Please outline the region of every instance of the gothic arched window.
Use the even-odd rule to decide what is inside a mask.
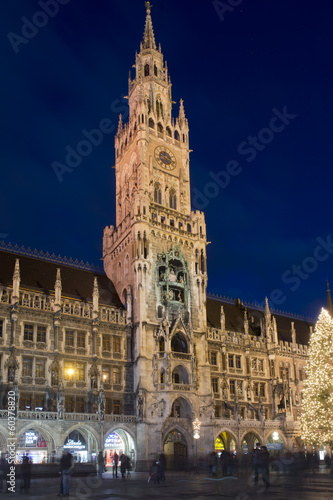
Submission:
[[[167,136],[172,137],[171,129],[168,127],[166,127],[166,132]]]
[[[172,189],[170,190],[169,199],[169,204],[170,208],[174,209],[175,211],[177,208],[177,198],[176,193],[174,189]]]
[[[144,67],[144,76],[149,76],[150,68],[149,69],[149,64],[146,64]]]
[[[155,124],[154,126],[154,121],[151,117],[149,120],[148,126],[149,125],[150,128],[154,129]]]
[[[154,202],[160,204],[162,204],[162,192],[160,184],[156,183],[158,184],[155,184],[154,193]]]
[[[157,126],[158,130],[158,132],[163,133],[163,127],[161,123],[159,122]]]
[[[188,349],[186,340],[183,334],[179,332],[173,336],[173,337],[171,341],[171,351],[176,352],[188,353]]]
[[[158,75],[157,68],[156,64],[154,64],[154,75],[157,76]]]
[[[176,130],[175,129],[174,136],[175,140],[180,141],[180,136],[178,131]]]

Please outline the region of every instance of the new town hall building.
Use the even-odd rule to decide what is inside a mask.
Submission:
[[[189,130],[182,100],[176,119],[172,118],[171,82],[161,49],[156,46],[149,5],[146,1],[146,21],[143,40],[135,61],[135,77],[129,79],[129,120],[125,125],[120,118],[115,141],[116,165],[116,226],[105,227],[103,245],[105,275],[77,262],[63,261],[47,254],[42,256],[1,244],[0,296],[1,396],[0,447],[6,453],[8,395],[15,395],[17,405],[16,420],[17,458],[28,451],[35,462],[51,461],[65,449],[73,452],[77,461],[91,461],[101,449],[110,465],[115,450],[123,451],[132,458],[136,470],[144,470],[157,453],[164,451],[170,467],[179,467],[187,460],[203,459],[212,451],[226,449],[241,454],[251,451],[256,441],[265,442],[270,449],[297,449],[301,446],[300,416],[307,347],[312,325],[299,318],[271,314],[268,304],[262,309],[236,301],[207,296],[206,230],[204,213],[190,209]]]

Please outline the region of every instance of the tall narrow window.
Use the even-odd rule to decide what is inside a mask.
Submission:
[[[174,209],[175,211],[177,208],[177,198],[176,193],[174,189],[171,189],[170,191],[169,200],[169,204],[170,208]]]
[[[149,64],[146,64],[144,67],[144,76],[149,76],[149,71],[150,67],[149,69]]]
[[[162,203],[162,193],[160,184],[155,184],[154,193],[154,202],[160,204]]]
[[[24,340],[28,340],[33,341],[33,325],[31,324],[25,324],[24,327]]]

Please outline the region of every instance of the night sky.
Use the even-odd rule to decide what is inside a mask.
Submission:
[[[156,41],[161,44],[173,85],[174,115],[178,114],[179,99],[183,98],[190,129],[192,208],[205,210],[209,244],[207,248],[209,292],[261,303],[267,295],[276,309],[316,317],[326,298],[326,279],[333,281],[332,172],[332,103],[333,4],[327,1],[275,0],[227,0],[223,2],[175,0],[153,0],[152,16]],[[114,138],[120,112],[127,115],[126,101],[128,76],[143,36],[145,13],[144,0],[60,0],[56,1],[6,0],[0,4],[2,69],[1,88],[1,204],[0,237],[6,242],[101,264],[103,228],[115,222]],[[66,148],[74,148],[85,138],[82,131],[96,128],[104,117],[111,120],[115,130],[103,136],[103,140],[69,172],[64,172],[60,183],[52,167],[53,162],[65,163]],[[43,2],[50,14],[40,14]]]

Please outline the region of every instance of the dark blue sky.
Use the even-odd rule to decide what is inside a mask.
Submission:
[[[219,3],[219,14],[211,0],[154,0],[152,14],[156,41],[161,44],[173,85],[174,113],[178,112],[178,100],[183,97],[190,128],[192,206],[205,210],[209,245],[207,251],[209,276],[208,291],[260,303],[268,294],[278,309],[314,316],[325,303],[326,278],[333,282],[332,180],[332,67],[333,39],[332,22],[333,6],[326,0],[315,2],[295,0],[231,0]],[[0,234],[5,235],[5,241],[97,263],[101,257],[103,227],[115,223],[114,178],[114,132],[104,135],[103,141],[70,172],[64,173],[60,183],[52,167],[54,161],[65,163],[66,147],[75,148],[84,137],[82,130],[96,128],[103,118],[108,118],[116,128],[119,111],[126,111],[122,98],[127,92],[128,74],[143,34],[145,15],[144,1],[61,0],[57,14],[53,2],[25,0],[1,2],[1,50],[3,65],[1,115],[1,207]],[[233,159],[237,166],[225,188],[213,182],[211,171],[222,180]],[[53,16],[40,15],[42,2]],[[230,7],[223,15],[222,3]],[[41,27],[27,26],[32,21]]]

